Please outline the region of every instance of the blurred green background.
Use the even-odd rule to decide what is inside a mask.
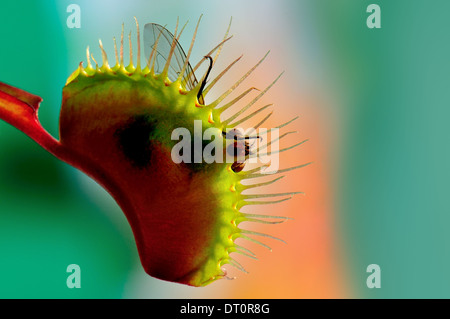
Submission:
[[[333,133],[337,139],[332,151],[332,173],[336,242],[341,246],[339,259],[345,260],[348,289],[353,297],[368,298],[450,297],[450,210],[448,188],[450,178],[449,119],[450,50],[447,17],[450,7],[449,1],[366,0],[214,1],[20,1],[0,3],[0,80],[43,97],[39,114],[42,125],[54,136],[58,136],[58,118],[62,88],[68,76],[84,58],[86,45],[95,46],[101,37],[108,52],[112,52],[112,36],[119,36],[122,21],[131,26],[135,15],[143,23],[151,21],[166,24],[171,30],[178,15],[181,21],[191,20],[186,33],[191,34],[199,14],[204,13],[203,27],[208,31],[198,36],[197,56],[206,51],[221,38],[231,15],[234,33],[242,34],[241,45],[252,39],[257,47],[242,48],[241,52],[257,57],[270,48],[286,52],[286,59],[276,66],[302,75],[296,84],[300,91],[319,86],[329,101],[322,111],[335,125]],[[141,270],[133,237],[124,216],[106,192],[82,174],[51,156],[15,128],[0,122],[0,298],[18,298],[208,297],[207,292],[149,279],[143,284],[135,274]],[[65,268],[74,262],[82,268],[82,289],[67,289]],[[366,8],[372,2],[381,6],[382,29],[373,30],[366,28]],[[72,3],[80,4],[83,24],[80,29],[68,29],[65,23],[67,6]],[[366,288],[366,266],[373,263],[380,265],[382,272],[382,289]]]
[[[357,297],[413,298],[424,297],[450,297],[450,231],[450,209],[448,191],[450,153],[448,120],[450,116],[449,103],[450,45],[446,38],[449,28],[445,18],[450,6],[449,1],[318,1],[315,19],[328,22],[318,26],[327,45],[327,55],[331,56],[333,80],[341,97],[339,109],[342,135],[337,184],[337,208],[348,254],[352,262],[350,271]],[[366,17],[360,14],[369,3],[378,3],[382,9],[382,29],[376,30],[360,27]],[[371,263],[379,264],[382,272],[382,289],[368,290],[363,279],[368,275],[358,271]]]

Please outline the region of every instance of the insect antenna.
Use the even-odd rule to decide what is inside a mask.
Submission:
[[[204,100],[202,94],[204,88],[206,84],[207,79],[212,68],[213,64],[213,59],[210,57],[212,56],[206,56],[205,58],[209,59],[210,63],[210,64],[207,71],[205,76],[202,82],[198,93],[197,96],[198,99],[201,104],[204,104]]]

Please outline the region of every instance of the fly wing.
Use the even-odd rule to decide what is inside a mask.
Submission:
[[[154,68],[156,74],[162,73],[168,58],[174,37],[172,33],[162,26],[154,23],[145,24],[144,31],[144,51],[147,62],[149,58],[158,38]],[[186,55],[183,49],[176,39],[176,44],[173,55],[171,58],[168,72],[168,76],[171,81],[175,81],[182,70],[186,60]],[[188,63],[183,75],[182,80],[186,88],[190,90],[193,89],[198,82],[190,64]]]

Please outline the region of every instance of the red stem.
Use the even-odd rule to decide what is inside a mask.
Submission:
[[[90,176],[106,189],[116,200],[129,219],[136,237],[139,250],[143,250],[141,246],[143,236],[139,227],[138,219],[133,213],[135,209],[130,201],[121,185],[113,181],[108,173],[103,170],[102,166],[89,160],[87,157],[72,150],[70,147],[66,146],[49,134],[42,126],[39,121],[37,113],[42,98],[0,82],[0,118],[23,132],[46,150],[59,159],[79,169]]]
[[[23,132],[46,150],[58,158],[76,167],[80,167],[79,157],[64,146],[44,129],[38,119],[38,109],[42,98],[19,89],[0,82],[0,118]]]
[[[83,171],[92,177],[109,185],[110,182],[105,173],[96,165],[83,156],[62,144],[47,132],[42,126],[38,118],[38,111],[39,105],[42,100],[39,96],[34,95],[22,90],[0,82],[0,118],[23,132],[46,150],[59,159]]]
[[[19,89],[10,86],[0,82],[0,118],[23,132],[48,151],[58,157],[59,149],[62,145],[46,131],[41,125],[37,116],[37,112],[41,98]]]
[[[38,111],[39,105],[42,100],[39,96],[34,95],[27,92],[0,82],[0,119],[5,121],[23,132],[46,150],[59,159],[79,169],[90,176],[108,190],[124,209],[132,210],[132,206],[122,190],[121,186],[113,182],[108,173],[103,170],[101,166],[63,144],[48,133],[42,126],[38,118]]]

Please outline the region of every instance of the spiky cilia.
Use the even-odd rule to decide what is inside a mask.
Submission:
[[[230,264],[245,272],[244,267],[230,255],[236,253],[252,258],[257,257],[250,250],[237,244],[234,240],[241,238],[271,248],[255,238],[260,236],[278,239],[269,235],[244,229],[239,225],[243,222],[278,223],[288,219],[286,217],[244,213],[240,210],[247,205],[265,205],[286,201],[299,192],[271,194],[246,194],[248,190],[273,184],[284,176],[274,178],[259,171],[264,165],[245,171],[242,162],[236,170],[236,163],[173,163],[170,152],[176,142],[170,136],[175,128],[188,128],[194,140],[194,121],[202,121],[202,128],[216,130],[220,136],[267,109],[270,105],[264,106],[243,118],[238,118],[252,107],[277,81],[279,76],[247,104],[223,120],[223,112],[235,105],[256,88],[250,88],[226,104],[221,103],[265,60],[267,54],[229,89],[209,104],[205,102],[212,87],[240,58],[236,59],[205,87],[210,68],[192,88],[187,88],[189,73],[197,71],[202,62],[208,60],[214,65],[225,42],[229,40],[229,26],[223,40],[193,68],[188,64],[201,18],[200,16],[185,60],[177,79],[171,80],[168,75],[171,60],[181,35],[177,22],[166,63],[161,73],[155,72],[155,62],[159,36],[145,66],[141,66],[139,26],[137,22],[137,59],[134,65],[130,38],[130,63],[125,67],[123,26],[119,51],[115,42],[115,65],[111,67],[101,41],[102,65],[98,64],[87,48],[87,67],[81,63],[68,79],[63,90],[63,99],[60,117],[60,141],[55,140],[40,126],[37,115],[40,98],[4,84],[0,84],[0,117],[23,131],[51,153],[86,173],[107,189],[123,210],[133,230],[142,264],[147,274],[161,279],[196,286],[203,286],[227,276],[224,265]],[[242,181],[269,176],[270,180],[248,185]],[[235,142],[243,142],[245,155],[250,155],[247,136]],[[308,165],[307,164],[280,170],[272,173],[283,173]],[[273,113],[269,113],[255,127],[262,125]],[[302,144],[305,141],[277,151],[282,152]],[[272,143],[268,141],[257,150],[265,149]],[[278,200],[260,201],[272,197],[282,197]],[[280,128],[290,124],[292,120],[276,127]],[[280,139],[293,132],[282,134]]]

